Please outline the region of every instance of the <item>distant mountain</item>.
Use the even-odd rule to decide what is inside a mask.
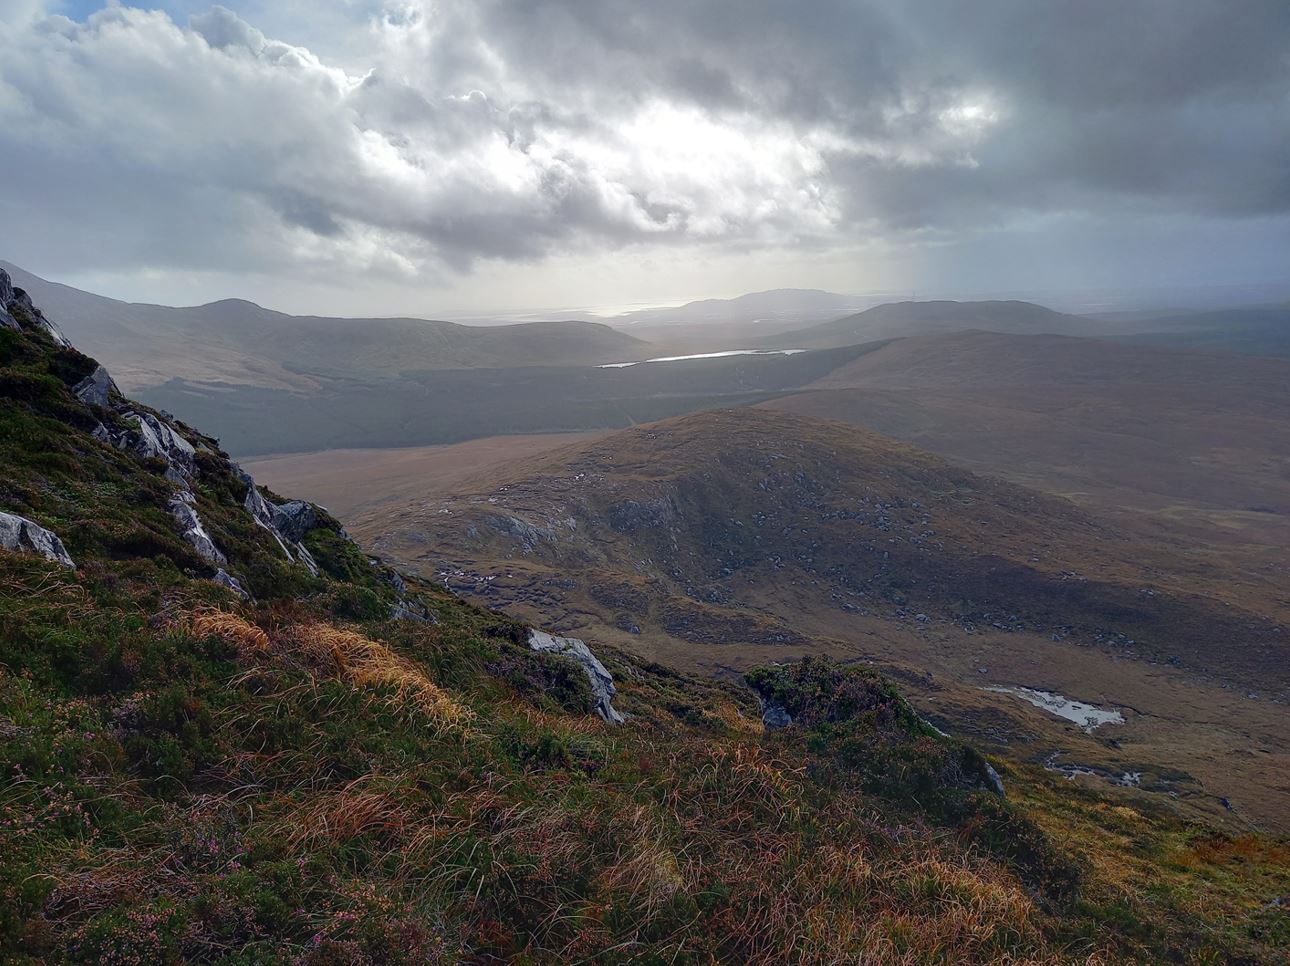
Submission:
[[[1235,528],[1244,513],[1252,536],[1284,519],[1290,526],[1290,361],[1050,335],[1023,335],[971,331],[896,339],[827,374],[801,392],[766,405],[811,416],[839,419],[884,432],[976,469],[1100,505],[1179,513],[1182,507],[1239,515],[1224,522],[1224,529]]]
[[[1142,321],[1141,328],[1148,329],[1119,337],[1124,341],[1150,344],[1200,348],[1254,355],[1290,357],[1290,303],[1158,316]]]
[[[117,301],[40,278],[1,261],[15,282],[58,319],[71,339],[105,362],[124,389],[132,390],[177,378],[301,391],[316,388],[319,377],[392,376],[404,371],[482,367],[497,368],[561,364],[592,365],[642,356],[647,350],[639,340],[599,323],[559,321],[485,327],[404,318],[358,319],[290,316],[237,298],[183,308]]]
[[[815,325],[765,337],[758,344],[810,348],[837,347],[882,339],[939,332],[975,329],[1005,332],[1087,334],[1108,329],[1112,325],[1054,311],[1033,303],[1018,301],[907,301],[879,305],[856,314]]]
[[[845,295],[814,289],[785,288],[747,294],[729,299],[707,299],[689,302],[679,306],[637,310],[606,319],[611,324],[618,326],[690,323],[785,322],[806,322],[834,317],[841,313],[852,312],[875,301],[870,297]]]

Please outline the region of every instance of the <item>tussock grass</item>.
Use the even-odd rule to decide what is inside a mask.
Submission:
[[[188,624],[192,634],[199,636],[216,636],[235,646],[245,656],[266,653],[270,647],[270,638],[264,630],[240,616],[214,608],[199,608],[190,615]]]
[[[383,688],[392,691],[390,700],[395,703],[410,702],[415,704],[439,730],[452,730],[464,728],[474,717],[473,712],[442,689],[414,662],[398,654],[385,645],[354,631],[342,629],[325,623],[315,622],[293,626],[279,635],[279,644],[312,667],[348,681],[361,688]]]

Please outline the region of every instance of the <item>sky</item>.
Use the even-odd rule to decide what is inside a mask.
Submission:
[[[1264,284],[1290,282],[1290,4],[1283,0],[730,0],[265,0],[137,4],[83,0],[0,0],[0,256],[44,276],[128,300],[189,304],[236,295],[296,313],[449,316],[455,312],[653,304],[784,287],[946,294]]]

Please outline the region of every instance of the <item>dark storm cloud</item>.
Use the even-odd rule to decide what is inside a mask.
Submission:
[[[139,265],[322,272],[341,264],[397,276],[464,269],[480,257],[527,260],[556,252],[640,243],[671,246],[832,246],[929,230],[940,235],[1066,211],[1113,222],[1143,213],[1226,219],[1290,212],[1290,5],[1281,0],[974,0],[816,0],[788,5],[777,0],[470,0],[368,6],[364,21],[336,29],[312,50],[274,38],[293,21],[269,5],[206,9],[185,22],[127,7],[107,9],[83,24],[46,16],[32,0],[0,0],[11,27],[0,39],[0,213],[42,264],[103,268]],[[349,5],[339,2],[312,23],[342,24]]]

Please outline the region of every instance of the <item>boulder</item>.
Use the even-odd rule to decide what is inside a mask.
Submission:
[[[229,589],[244,599],[250,599],[250,595],[242,587],[239,582],[221,567],[213,578],[214,582]]]
[[[73,393],[83,402],[90,405],[95,405],[105,408],[109,407],[110,401],[110,393],[118,391],[108,372],[103,366],[99,365],[91,374],[77,384],[73,389]]]
[[[12,551],[37,553],[47,559],[75,570],[75,563],[67,552],[61,540],[56,534],[21,516],[0,512],[0,547]]]
[[[572,658],[582,666],[590,682],[592,691],[596,701],[595,710],[605,720],[614,724],[621,724],[626,719],[611,706],[616,691],[612,676],[584,642],[578,639],[559,637],[532,628],[529,635],[528,644],[533,651],[556,654]]]
[[[1001,778],[998,773],[989,762],[983,762],[985,772],[987,777],[989,790],[1002,797],[1006,797],[1006,790]]]
[[[793,723],[793,718],[783,706],[773,702],[763,701],[762,706],[763,713],[762,718],[764,726],[767,730],[776,730],[787,727]]]

